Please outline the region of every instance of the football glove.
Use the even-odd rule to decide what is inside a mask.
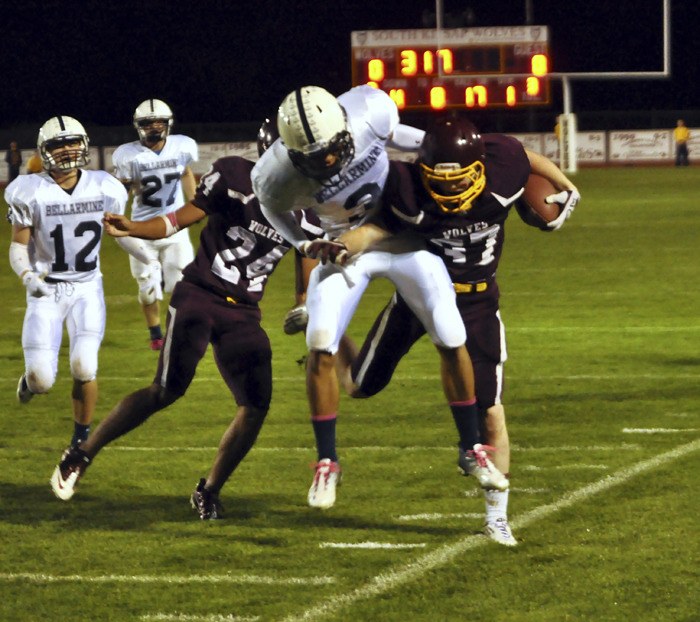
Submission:
[[[27,271],[22,278],[22,282],[30,296],[40,298],[52,294],[53,290],[35,271]]]
[[[283,324],[284,332],[288,335],[292,335],[305,330],[308,322],[308,313],[305,303],[294,307],[287,312],[284,319],[284,326]]]
[[[146,275],[140,279],[140,285],[139,289],[141,296],[139,296],[145,300],[154,301],[163,299],[162,282],[162,274],[160,262],[154,260],[148,264],[150,269]]]
[[[570,217],[580,199],[580,193],[576,190],[567,190],[546,197],[545,202],[549,204],[556,203],[563,206],[560,215],[554,220],[547,224],[548,229],[555,231],[561,228],[566,220]]]
[[[347,262],[348,256],[348,251],[346,246],[341,242],[319,239],[312,241],[307,241],[302,244],[299,249],[302,254],[313,259],[318,259],[323,264],[328,262],[343,265]]]

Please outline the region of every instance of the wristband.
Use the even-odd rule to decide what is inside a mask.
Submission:
[[[171,212],[160,216],[163,220],[165,224],[166,229],[164,237],[169,237],[178,232],[179,228],[175,212]]]

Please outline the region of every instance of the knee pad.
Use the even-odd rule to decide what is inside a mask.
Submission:
[[[52,387],[55,382],[56,376],[49,362],[46,363],[32,364],[26,374],[26,379],[27,385],[32,393],[38,394],[47,393]]]
[[[96,379],[98,364],[98,352],[100,340],[89,336],[82,336],[76,343],[71,353],[70,360],[70,368],[72,377],[77,380],[83,382],[88,382]]]
[[[143,305],[148,305],[152,304],[158,300],[157,295],[154,289],[150,288],[146,289],[141,288],[149,282],[145,279],[137,279],[140,288],[138,294],[138,301]]]
[[[434,323],[434,327],[428,331],[432,342],[438,347],[449,349],[453,349],[459,347],[465,343],[467,339],[466,329],[459,313],[455,307],[453,311],[437,310],[433,317]]]

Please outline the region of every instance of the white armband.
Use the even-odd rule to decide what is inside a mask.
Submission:
[[[165,224],[166,228],[164,237],[169,237],[178,232],[180,227],[178,226],[175,212],[171,212],[160,216],[163,220]]]
[[[21,278],[28,272],[33,270],[29,259],[28,246],[18,242],[13,241],[10,245],[9,252],[9,258],[10,264],[14,272]]]

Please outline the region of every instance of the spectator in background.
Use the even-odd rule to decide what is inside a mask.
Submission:
[[[37,149],[27,162],[26,171],[27,174],[31,174],[38,173],[42,172],[43,168],[42,160]]]
[[[9,148],[6,153],[5,160],[8,166],[8,183],[17,178],[20,173],[20,169],[22,162],[22,157],[16,141],[12,141]]]
[[[690,131],[686,126],[684,120],[679,119],[673,133],[675,144],[675,166],[689,166],[688,151],[688,142],[690,138]]]

